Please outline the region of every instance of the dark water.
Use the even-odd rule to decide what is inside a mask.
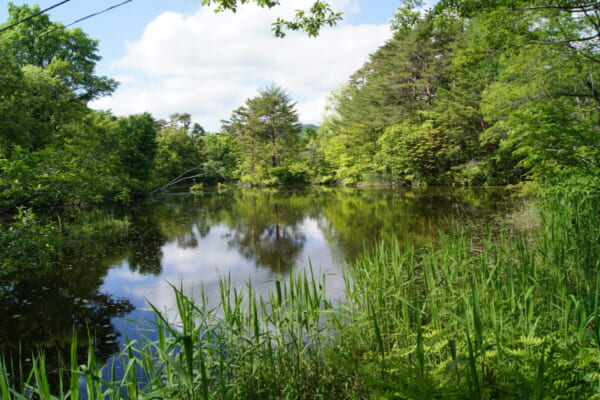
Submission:
[[[0,347],[6,357],[25,359],[37,347],[45,349],[47,359],[63,356],[67,361],[74,323],[80,339],[80,357],[84,357],[88,326],[96,340],[99,358],[102,362],[116,352],[125,332],[134,337],[139,322],[151,318],[148,301],[161,310],[175,310],[175,299],[170,283],[183,288],[186,293],[197,297],[202,289],[211,304],[218,301],[218,283],[220,278],[229,276],[233,285],[241,288],[251,279],[256,290],[268,290],[274,279],[313,268],[316,274],[329,273],[327,289],[331,297],[341,297],[343,286],[341,275],[345,262],[361,254],[366,248],[380,241],[395,238],[403,244],[431,245],[437,239],[439,230],[456,223],[474,235],[502,222],[503,217],[513,212],[522,203],[512,199],[507,191],[495,189],[447,189],[395,190],[310,188],[293,190],[246,190],[232,189],[199,195],[177,194],[165,195],[126,209],[98,210],[76,216],[72,235],[61,249],[61,261],[50,273],[15,277],[0,284]]]

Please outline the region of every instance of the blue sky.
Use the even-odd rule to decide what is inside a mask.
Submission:
[[[285,88],[296,102],[303,123],[320,123],[328,94],[346,82],[350,74],[361,66],[375,50],[391,36],[388,24],[399,4],[399,0],[330,0],[335,9],[344,12],[344,21],[336,27],[328,29],[315,39],[292,33],[285,39],[272,38],[269,25],[276,17],[288,15],[295,9],[307,5],[311,0],[284,0],[283,5],[272,10],[259,10],[252,6],[242,6],[236,15],[229,13],[216,15],[209,9],[200,7],[200,0],[134,0],[121,7],[78,24],[89,36],[99,40],[99,50],[103,60],[97,65],[97,73],[115,78],[122,83],[112,97],[100,99],[91,104],[94,108],[109,109],[119,115],[149,111],[157,117],[164,118],[175,112],[190,112],[194,120],[213,132],[219,129],[221,119],[227,119],[233,109],[243,104],[244,100],[255,95],[258,88],[274,83]],[[116,4],[121,0],[72,0],[50,12],[51,19],[67,23]],[[44,8],[59,2],[59,0],[42,0],[37,3]],[[0,8],[0,20],[7,19],[6,5]],[[14,1],[18,5],[26,2]]]

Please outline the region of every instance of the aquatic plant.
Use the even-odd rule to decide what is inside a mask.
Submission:
[[[394,241],[379,244],[348,267],[344,302],[336,302],[325,297],[326,276],[316,277],[308,272],[272,282],[272,290],[267,296],[258,295],[250,282],[244,290],[235,289],[227,276],[220,281],[220,306],[211,309],[205,296],[192,300],[174,285],[179,310],[176,319],[154,307],[155,320],[152,327],[139,326],[159,333],[155,341],[142,335],[124,342],[119,361],[100,366],[90,348],[86,365],[76,365],[76,356],[65,365],[56,388],[47,381],[43,355],[36,355],[31,372],[21,372],[23,385],[15,387],[8,367],[0,362],[0,399],[22,399],[34,393],[42,399],[92,398],[127,399],[176,398],[187,399],[316,399],[376,398],[381,399],[494,399],[498,398],[565,399],[600,399],[600,230],[597,203],[565,197],[548,202],[539,231],[476,240],[459,231],[442,237],[435,248],[404,248]]]

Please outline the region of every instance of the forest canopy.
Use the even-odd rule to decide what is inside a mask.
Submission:
[[[599,4],[568,2],[516,2],[446,1],[426,13],[414,13],[415,3],[406,2],[394,21],[396,31],[393,39],[380,48],[361,69],[352,76],[347,85],[332,96],[331,105],[333,111],[321,131],[323,157],[332,167],[333,179],[353,183],[369,177],[438,184],[504,184],[576,174],[599,175],[599,98],[595,83],[598,79]]]
[[[428,11],[419,0],[404,0],[391,22],[394,33],[348,80],[346,84],[331,94],[325,120],[318,129],[302,126],[293,98],[283,88],[273,84],[261,89],[223,121],[221,132],[207,132],[183,110],[164,121],[147,114],[124,116],[89,109],[88,101],[111,94],[117,85],[113,79],[95,74],[96,63],[101,59],[97,42],[78,28],[68,29],[43,14],[5,30],[0,36],[0,204],[4,208],[124,201],[176,182],[195,183],[237,182],[254,185],[274,185],[296,183],[334,183],[351,185],[362,183],[458,185],[502,185],[526,182],[562,182],[566,179],[597,179],[600,172],[600,114],[599,67],[600,3],[569,0],[512,0],[500,1],[444,0]],[[7,27],[40,10],[38,6],[8,4]],[[322,15],[314,29],[339,20],[326,3],[318,1],[308,17]],[[218,2],[223,10],[235,10],[238,4]],[[278,6],[276,2],[258,2],[265,7]]]

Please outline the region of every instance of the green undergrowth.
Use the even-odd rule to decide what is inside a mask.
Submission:
[[[159,338],[127,340],[120,355],[123,371],[118,374],[114,366],[99,366],[91,349],[86,363],[79,366],[75,354],[54,383],[47,380],[42,355],[35,359],[31,373],[22,372],[19,381],[0,363],[0,399],[28,398],[35,392],[42,399],[167,399],[600,399],[600,232],[598,203],[590,199],[577,201],[565,196],[546,203],[539,230],[521,235],[494,236],[483,242],[459,232],[442,237],[435,249],[404,249],[395,242],[381,244],[347,267],[345,301],[335,302],[325,296],[326,279],[302,272],[287,280],[275,280],[270,294],[261,297],[249,283],[245,291],[234,288],[226,277],[221,281],[221,306],[210,309],[207,298],[191,299],[175,287],[179,313],[175,323],[156,308],[154,326]]]

